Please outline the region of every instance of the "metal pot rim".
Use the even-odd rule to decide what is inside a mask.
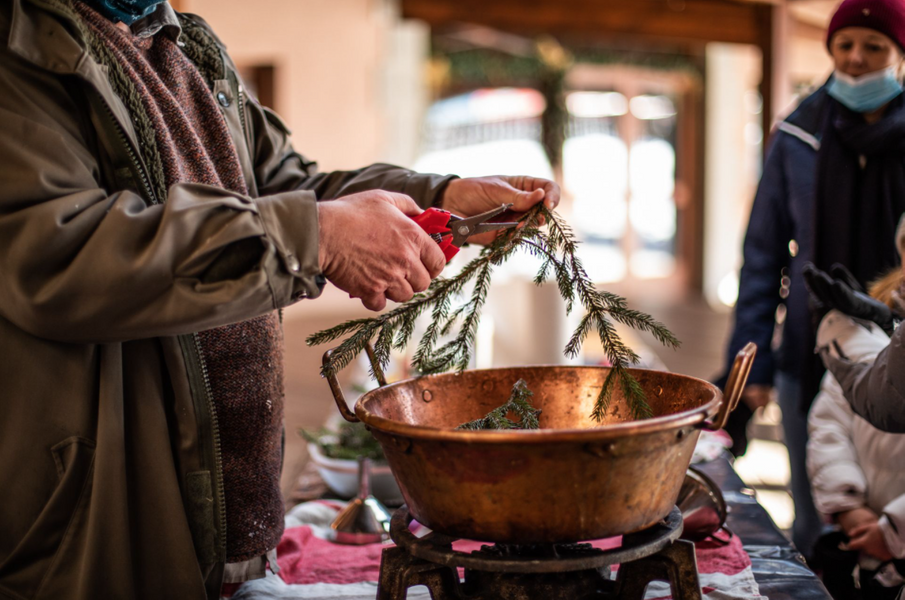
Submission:
[[[462,376],[462,373],[446,373],[416,377],[383,386],[365,393],[355,405],[355,415],[368,426],[387,434],[424,440],[495,444],[535,444],[557,442],[598,442],[689,427],[700,428],[705,426],[707,418],[715,416],[722,401],[722,392],[711,383],[698,378],[680,374],[656,371],[673,377],[698,382],[713,392],[713,396],[707,403],[695,408],[672,414],[635,421],[630,421],[595,428],[545,429],[530,431],[462,431],[453,429],[413,425],[380,417],[368,410],[368,402],[392,389],[407,386],[419,381]],[[610,367],[589,366],[531,365],[529,366],[468,370],[463,373],[487,372],[525,368],[529,369],[556,368],[583,370],[605,370]],[[651,371],[643,369],[628,369],[633,372]]]

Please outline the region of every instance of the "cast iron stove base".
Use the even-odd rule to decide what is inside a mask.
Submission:
[[[393,515],[390,534],[397,547],[383,549],[376,600],[405,600],[408,588],[419,585],[427,586],[434,600],[642,600],[648,584],[655,580],[669,581],[674,600],[702,600],[693,543],[677,539],[683,530],[681,513],[675,506],[665,520],[643,531],[624,536],[621,548],[600,551],[589,544],[511,545],[497,544],[469,553],[452,550],[453,539],[435,532],[418,539],[408,528],[413,518],[404,506]],[[615,581],[610,578],[610,567],[614,564],[620,564]],[[464,581],[460,582],[456,567],[465,567]]]

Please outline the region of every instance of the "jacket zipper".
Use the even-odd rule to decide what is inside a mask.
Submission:
[[[214,486],[213,492],[219,533],[220,537],[217,550],[221,560],[225,560],[226,532],[225,494],[223,483],[221,443],[219,428],[208,370],[202,354],[200,340],[196,333],[189,336],[180,336],[181,340],[191,336],[191,343],[182,343],[183,351],[187,354],[186,367],[189,372],[189,384],[193,396],[197,391],[197,383],[201,382],[201,392],[204,396],[204,410],[196,410],[200,430],[211,430],[212,444],[201,444],[206,455],[205,465],[211,469]],[[114,127],[142,186],[147,199],[153,204],[158,203],[145,168],[126,133],[116,118],[107,100],[98,92],[98,96],[110,122]],[[209,423],[204,422],[208,416]]]
[[[226,535],[225,495],[223,482],[220,433],[207,366],[203,358],[200,339],[197,333],[177,336],[185,358],[185,365],[200,432],[199,443],[203,453],[203,466],[211,472],[213,501],[217,530],[216,548],[212,550],[219,561],[225,560]],[[203,432],[210,432],[211,440],[207,439]]]
[[[248,134],[245,113],[245,100],[244,87],[240,84],[237,85],[238,105],[239,117],[244,137],[246,138],[246,143],[248,140]],[[249,149],[251,146],[249,143]]]
[[[147,198],[153,204],[157,204],[158,200],[146,173],[146,169],[140,157],[135,150],[126,133],[116,118],[114,113],[107,100],[98,91],[97,96],[99,97],[108,117],[109,121],[113,126],[123,146],[126,150],[129,160],[134,167],[141,187]]]
[[[197,333],[192,333],[193,345],[197,358],[206,398],[206,402],[209,412],[212,437],[214,489],[218,527],[221,536],[220,546],[225,549],[227,529],[225,506],[225,492],[223,482],[221,442],[218,419],[213,400],[213,396],[208,369],[203,356],[200,338]]]

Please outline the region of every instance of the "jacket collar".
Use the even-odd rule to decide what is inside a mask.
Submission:
[[[76,32],[76,28],[58,0],[12,0],[12,18],[7,44],[11,51],[39,67],[60,74],[77,74],[86,75],[88,52]],[[133,33],[142,37],[152,36],[161,32],[177,40],[182,30],[175,12],[168,2],[164,2],[151,14],[131,25]]]
[[[822,131],[823,113],[829,98],[827,91],[829,79],[826,83],[802,101],[796,109],[785,119],[777,125],[777,129],[793,136],[808,144],[815,150],[819,150],[821,141]]]
[[[141,37],[152,37],[159,33],[163,33],[175,41],[177,41],[182,31],[181,25],[175,12],[168,2],[164,2],[157,6],[156,10],[149,15],[139,20],[132,24],[131,30],[134,35]]]

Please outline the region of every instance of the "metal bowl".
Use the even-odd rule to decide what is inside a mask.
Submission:
[[[689,466],[676,503],[682,513],[684,526],[681,538],[694,542],[703,540],[714,535],[724,526],[728,513],[728,508],[720,490],[716,483],[702,472]]]
[[[599,424],[590,417],[598,393],[609,371],[606,367],[546,366],[480,370],[415,378],[372,390],[361,397],[352,414],[333,375],[327,372],[339,410],[347,420],[363,420],[381,444],[410,512],[422,523],[445,535],[485,541],[512,543],[559,543],[616,536],[644,529],[666,517],[674,506],[701,429],[722,427],[743,386],[755,349],[746,347],[747,354],[737,360],[724,403],[720,390],[704,380],[665,372],[640,370],[631,371],[646,393],[654,417],[637,421],[630,418],[625,398],[615,392],[604,422]],[[533,404],[542,410],[539,431],[458,431],[455,426],[482,416],[507,401],[512,386],[520,378],[534,391]]]
[[[359,491],[359,466],[357,460],[332,458],[325,455],[317,444],[309,442],[308,447],[310,459],[316,466],[319,474],[329,488],[342,498],[349,499],[357,495]],[[376,462],[370,466],[370,488],[373,495],[383,503],[389,506],[399,506],[404,502],[391,469],[388,465],[382,462]]]

